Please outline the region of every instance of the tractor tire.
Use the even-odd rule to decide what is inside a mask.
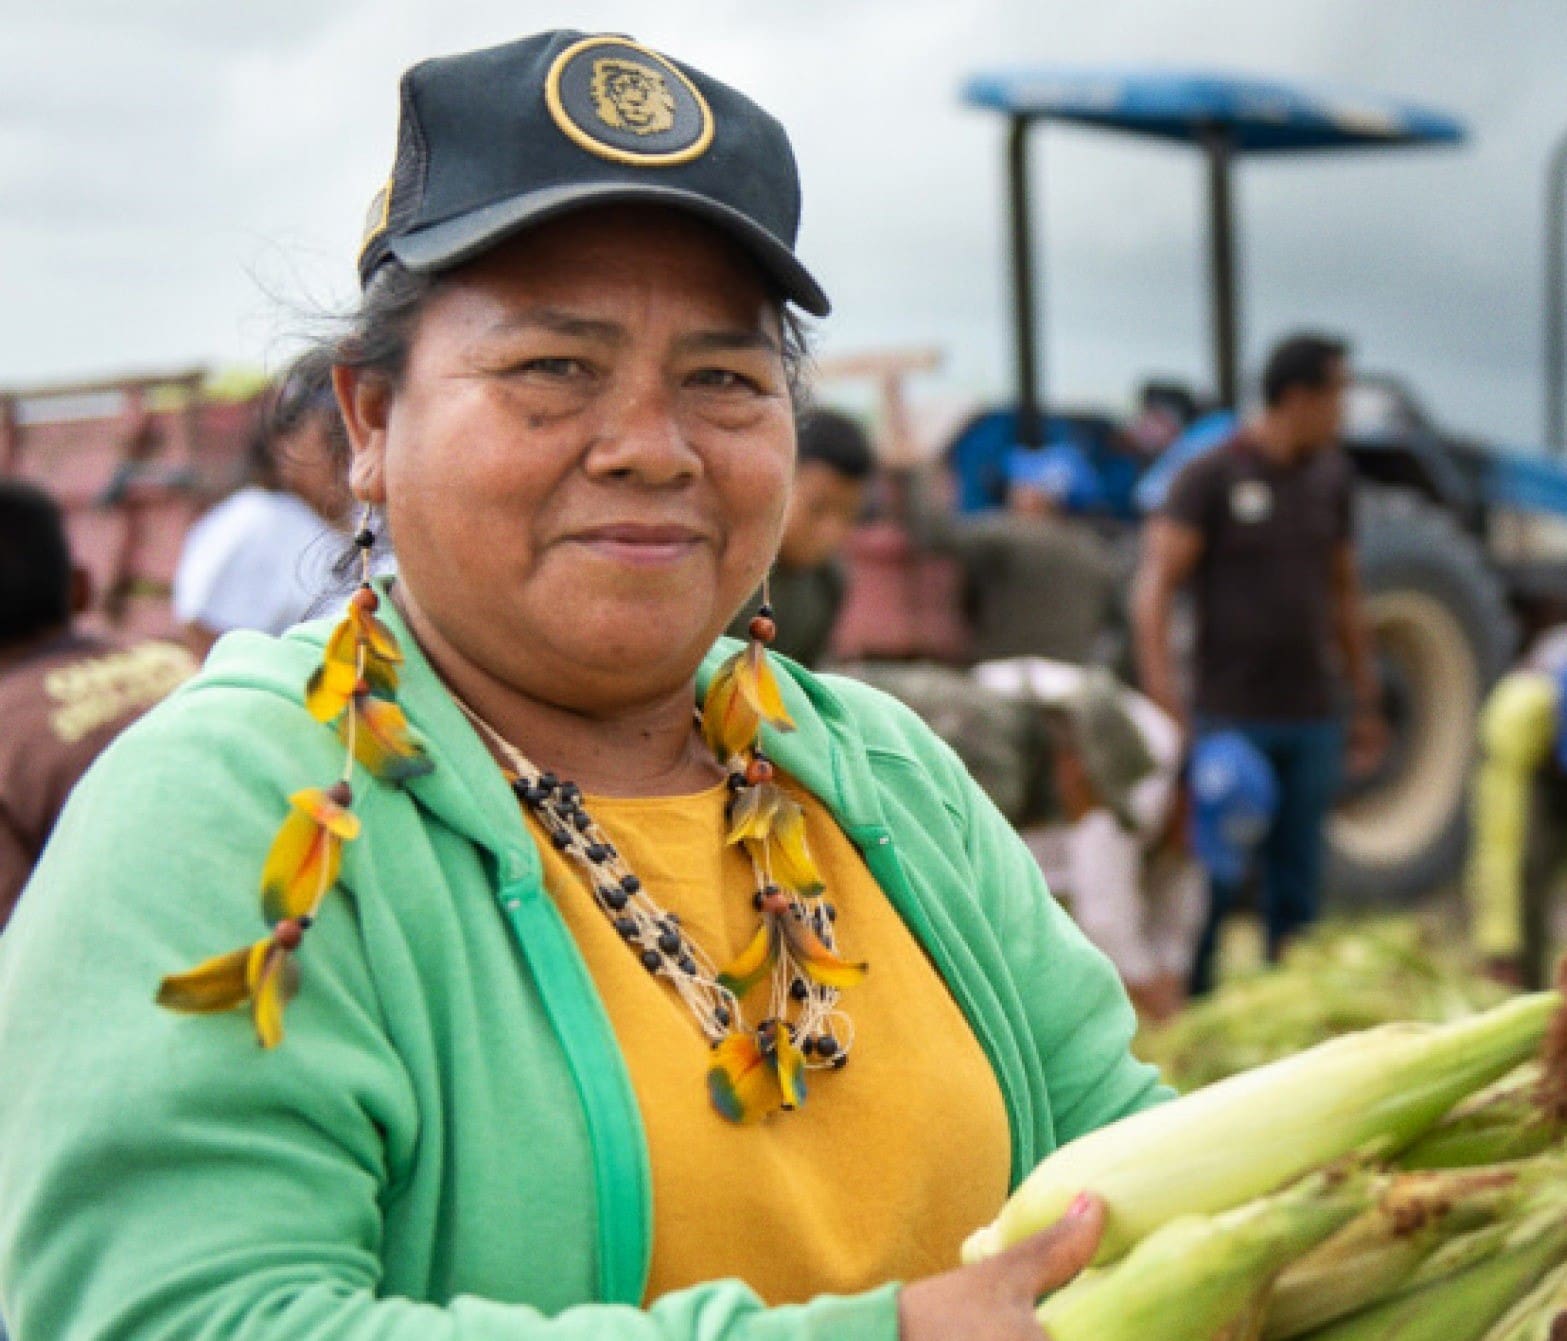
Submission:
[[[1380,666],[1394,742],[1381,766],[1364,778],[1348,778],[1328,826],[1329,866],[1326,889],[1328,901],[1350,909],[1404,903],[1451,882],[1460,872],[1467,836],[1467,799],[1476,720],[1485,692],[1513,661],[1518,636],[1502,584],[1488,566],[1481,546],[1438,506],[1410,490],[1362,487],[1356,498],[1357,542],[1365,605]]]

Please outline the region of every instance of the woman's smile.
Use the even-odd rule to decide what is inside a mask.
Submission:
[[[684,525],[624,522],[599,525],[567,536],[565,543],[585,548],[594,555],[613,562],[637,568],[673,567],[692,558],[711,545],[710,537],[698,530]]]

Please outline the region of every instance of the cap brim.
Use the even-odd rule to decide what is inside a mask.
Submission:
[[[570,185],[534,192],[488,206],[454,219],[413,231],[390,240],[387,248],[406,268],[419,273],[437,272],[469,260],[508,237],[552,218],[595,205],[629,201],[658,203],[693,213],[723,229],[744,247],[786,298],[813,316],[824,317],[830,312],[830,302],[818,283],[779,239],[742,213],[699,194],[650,182],[646,184],[614,183]]]

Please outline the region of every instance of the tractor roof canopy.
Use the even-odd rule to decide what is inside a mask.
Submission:
[[[1256,153],[1459,142],[1465,130],[1458,120],[1430,109],[1389,99],[1339,91],[1311,90],[1276,80],[1196,71],[1033,67],[977,74],[962,87],[965,102],[1016,117],[1056,120],[1199,144],[1219,130],[1233,152]]]
[[[1238,402],[1238,326],[1231,175],[1236,156],[1456,143],[1465,137],[1458,120],[1433,110],[1385,98],[1334,91],[1311,91],[1276,80],[1194,71],[1037,67],[1006,69],[972,76],[962,88],[969,104],[1004,114],[1008,119],[1009,210],[1013,279],[1019,441],[1032,446],[1043,443],[1039,400],[1027,142],[1031,126],[1051,120],[1193,145],[1204,155],[1208,171],[1215,386],[1221,404],[1231,408]]]

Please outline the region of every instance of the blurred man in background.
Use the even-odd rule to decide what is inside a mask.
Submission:
[[[1069,514],[1092,505],[1099,486],[1091,466],[1078,449],[1063,444],[1036,450],[1016,449],[1007,460],[1007,502],[1003,510],[964,516],[954,515],[932,496],[928,480],[915,476],[909,529],[921,546],[956,556],[964,570],[964,602],[970,634],[970,657],[977,662],[1031,656],[1083,665],[1113,656],[1112,634],[1119,618],[1119,594],[1127,574],[1112,548],[1088,523]]]
[[[44,492],[16,480],[0,480],[0,929],[5,924],[75,782],[121,730],[190,674],[195,665],[183,650],[169,643],[145,642],[124,648],[74,630],[73,621],[88,605],[89,587],[85,572],[73,566],[59,507]]]
[[[1276,959],[1289,939],[1318,917],[1325,822],[1340,777],[1345,733],[1339,709],[1341,674],[1354,694],[1349,743],[1351,767],[1366,767],[1383,752],[1387,734],[1361,601],[1353,542],[1351,473],[1338,445],[1349,378],[1346,345],[1317,335],[1297,335],[1283,341],[1270,354],[1263,377],[1264,408],[1226,441],[1184,467],[1145,534],[1134,607],[1138,658],[1146,692],[1192,733],[1192,716],[1179,690],[1170,639],[1171,612],[1177,592],[1190,586],[1196,613],[1195,731],[1237,730],[1268,758],[1277,776],[1280,804],[1264,846],[1264,907],[1269,958]],[[1216,880],[1193,975],[1194,991],[1209,987],[1218,930],[1234,891]]]
[[[174,576],[173,605],[193,654],[203,658],[221,634],[248,627],[277,635],[309,615],[334,586],[333,569],[339,559],[351,502],[346,473],[346,453],[335,396],[324,372],[319,376],[293,376],[264,401],[250,445],[249,482],[202,517],[189,532]]]
[[[840,555],[864,507],[866,486],[876,464],[866,432],[852,419],[831,409],[813,408],[799,422],[797,463],[779,554],[770,576],[770,593],[778,632],[772,649],[809,667],[818,666],[826,655],[847,586]],[[760,603],[760,595],[745,606],[727,630],[733,636],[746,639],[748,622]]]

